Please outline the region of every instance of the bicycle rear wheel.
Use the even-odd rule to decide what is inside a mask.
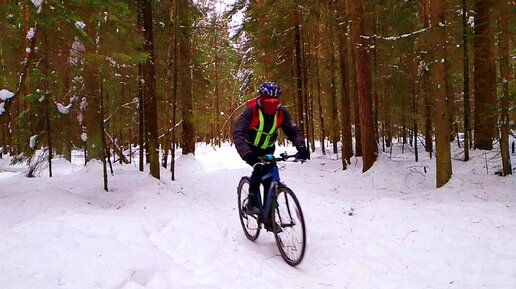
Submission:
[[[272,224],[277,246],[283,258],[289,265],[296,266],[302,261],[306,246],[306,235],[304,219],[299,202],[292,190],[285,186],[280,186],[278,189],[278,193],[275,202],[273,218]]]
[[[248,215],[244,210],[248,202],[249,194],[250,181],[248,177],[242,177],[239,183],[237,191],[238,199],[238,203],[239,219],[245,234],[248,239],[252,241],[256,240],[258,238],[260,231],[260,226],[257,215]]]

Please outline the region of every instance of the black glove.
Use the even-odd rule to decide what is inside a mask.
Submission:
[[[305,148],[301,149],[296,153],[296,158],[300,160],[305,160],[310,159],[310,151]]]
[[[248,164],[251,166],[252,166],[260,161],[259,160],[258,155],[253,152],[249,152],[251,153],[247,153],[243,158],[246,162]]]

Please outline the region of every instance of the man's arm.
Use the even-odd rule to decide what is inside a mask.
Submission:
[[[249,131],[249,127],[253,116],[253,109],[255,109],[251,106],[246,108],[234,124],[232,133],[233,137],[233,141],[237,150],[237,151],[242,158],[250,153],[253,153],[251,149],[246,141],[246,137]]]

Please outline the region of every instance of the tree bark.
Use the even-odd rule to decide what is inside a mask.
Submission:
[[[348,63],[348,42],[346,34],[347,25],[340,25],[338,30],[339,52],[339,62],[341,86],[341,118],[342,150],[342,154],[343,170],[350,163],[350,159],[353,155],[351,124],[351,108],[350,101]],[[346,9],[343,7],[346,2],[342,1],[337,5],[336,16],[340,24],[343,20],[338,16],[343,14]],[[347,20],[347,17],[343,18]]]
[[[146,138],[147,142],[150,170],[150,174],[155,178],[160,179],[159,152],[158,132],[157,109],[156,81],[154,49],[153,22],[152,5],[152,0],[139,0],[139,8],[142,15],[143,32],[145,41],[144,44],[144,50],[149,56],[146,62],[142,64],[143,76],[144,81],[143,85],[144,101],[144,114],[147,134]]]
[[[317,89],[317,94],[318,100],[317,98],[319,114],[320,132],[320,138],[322,154],[324,155],[326,154],[325,147],[325,137],[326,139],[325,129],[324,114],[323,112],[321,90],[320,75],[319,54],[320,50],[319,50],[318,46],[316,46],[315,50],[316,60],[316,64],[315,62],[316,67]]]
[[[352,0],[353,34],[353,49],[355,54],[356,64],[356,74],[358,95],[360,108],[360,118],[361,134],[363,161],[363,173],[371,168],[377,157],[377,146],[374,137],[374,128],[372,104],[371,85],[371,75],[369,61],[369,56],[367,50],[368,42],[361,36],[365,34],[365,14],[362,0],[358,1]]]
[[[475,33],[474,40],[474,94],[475,108],[474,112],[475,142],[475,148],[487,150],[491,150],[493,147],[492,143],[495,137],[496,119],[496,83],[493,36],[491,30],[491,20],[490,16],[491,0],[474,0],[475,21],[474,28]]]
[[[306,147],[309,151],[311,149],[310,138],[311,134],[310,133],[310,124],[314,122],[312,122],[310,116],[311,116],[310,112],[309,97],[310,91],[308,83],[309,78],[308,77],[309,71],[308,73],[309,65],[309,50],[310,52],[309,45],[310,41],[303,41],[304,45],[302,47],[302,59],[303,69],[302,73],[303,95],[303,122],[305,130],[304,132],[305,136]],[[307,33],[305,31],[305,36]]]
[[[508,21],[509,4],[507,0],[500,0],[500,29],[501,33],[500,38],[500,73],[502,89],[502,93],[500,102],[501,106],[500,125],[501,123],[500,134],[500,145],[502,160],[502,175],[504,176],[512,174],[510,155],[509,150],[509,96],[510,98],[509,89],[509,82],[511,77],[509,61],[510,57],[509,50],[509,41],[510,33]]]
[[[294,42],[295,40],[295,60],[294,64],[295,66],[296,88],[297,107],[297,111],[299,122],[299,129],[303,134],[305,132],[304,127],[304,121],[303,117],[304,113],[303,94],[302,77],[302,60],[301,33],[301,29],[299,21],[299,16],[296,11],[295,37]]]
[[[174,2],[170,7],[174,7],[173,15],[169,14],[170,19],[174,24],[174,39],[173,50],[174,48],[173,61],[174,65],[173,70],[173,80],[172,103],[172,129],[171,152],[171,165],[170,169],[171,173],[171,180],[174,181],[175,179],[175,163],[176,131],[177,93],[179,80],[178,73],[178,36],[178,10],[178,0],[169,0]]]
[[[91,57],[86,57],[85,63],[84,78],[85,94],[87,101],[87,107],[85,113],[85,123],[87,135],[86,145],[87,151],[87,161],[94,159],[102,160],[105,156],[105,152],[102,148],[102,130],[99,120],[101,119],[100,110],[100,96],[98,92],[99,79],[98,78],[98,65],[95,61],[96,45],[97,32],[95,28],[97,25],[93,20],[85,29],[89,39],[85,41],[85,52]]]
[[[48,40],[48,33],[46,28],[42,28],[43,30],[43,44],[45,48],[43,55],[43,67],[45,96],[45,111],[46,113],[45,118],[47,134],[48,155],[48,159],[49,177],[52,177],[52,164],[53,152],[52,131],[51,120],[50,116],[51,110],[51,96],[50,91],[49,76],[49,57],[48,53],[49,49]]]
[[[146,129],[144,112],[145,100],[144,101],[143,84],[142,82],[144,78],[142,66],[141,62],[138,66],[138,88],[139,104],[138,108],[139,126],[138,140],[139,146],[139,171],[143,172],[144,170],[145,156],[144,152],[145,142],[145,134],[146,136],[145,129]]]
[[[333,23],[330,23],[330,37],[329,42],[330,64],[330,105],[331,109],[330,128],[330,135],[333,147],[333,153],[337,155],[338,149],[338,144],[340,133],[339,127],[337,102],[336,81],[336,72],[335,49],[335,34],[334,27]]]
[[[358,86],[356,74],[356,59],[353,46],[352,45],[351,50],[354,71],[352,80],[353,84],[352,92],[353,100],[354,125],[355,139],[355,156],[359,157],[363,156],[361,131],[359,102],[358,93]]]
[[[436,142],[436,185],[438,188],[446,184],[451,177],[452,172],[450,144],[449,140],[450,132],[448,113],[448,109],[446,94],[446,71],[445,67],[446,53],[446,39],[444,5],[444,0],[432,0],[431,5],[431,20],[434,43],[436,44],[434,52],[434,62],[432,66],[432,71],[433,89],[435,96],[435,106]]]
[[[470,116],[471,112],[470,105],[470,88],[469,65],[468,42],[468,28],[467,17],[466,0],[462,0],[462,13],[463,45],[462,43],[463,49],[463,105],[464,139],[464,162],[469,160],[470,134],[471,130],[470,123]]]
[[[191,68],[192,58],[191,29],[190,17],[189,13],[190,7],[190,2],[187,0],[178,0],[177,8],[178,18],[179,32],[178,36],[179,54],[178,60],[180,69],[180,87],[182,110],[182,154],[195,154],[195,134],[193,120],[193,104],[192,81],[192,72]]]

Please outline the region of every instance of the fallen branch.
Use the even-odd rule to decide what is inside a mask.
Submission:
[[[122,149],[117,145],[113,139],[105,129],[104,132],[108,138],[111,145],[112,145],[115,152],[120,158],[124,164],[129,164],[129,162],[123,153]]]

